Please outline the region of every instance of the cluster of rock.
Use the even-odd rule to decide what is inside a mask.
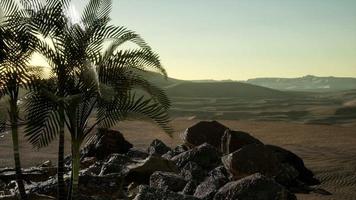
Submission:
[[[82,195],[82,199],[123,199],[146,200],[233,200],[237,199],[252,200],[292,200],[296,199],[294,192],[311,192],[311,185],[320,184],[314,177],[313,173],[305,167],[303,160],[293,153],[280,147],[265,144],[245,132],[231,130],[216,121],[202,121],[189,128],[182,134],[183,144],[172,149],[159,140],[154,140],[146,151],[135,149],[119,132],[111,130],[99,130],[92,143],[88,144],[81,152],[81,167],[79,183],[79,189]],[[28,176],[26,188],[28,193],[55,196],[57,191],[57,180],[51,166],[38,166],[38,176]],[[0,170],[0,190],[14,191],[13,177],[7,176]],[[70,155],[66,165],[68,171],[66,180],[68,185],[70,178]]]

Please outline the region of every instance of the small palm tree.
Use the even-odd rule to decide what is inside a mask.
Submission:
[[[36,40],[26,29],[22,21],[18,21],[19,11],[18,7],[11,1],[1,1],[0,6],[1,12],[6,14],[0,18],[0,94],[0,98],[6,96],[8,99],[8,111],[9,127],[11,128],[15,165],[16,179],[21,199],[26,199],[26,194],[22,178],[21,165],[20,158],[18,137],[19,115],[19,108],[18,104],[20,96],[19,92],[21,87],[27,87],[31,82],[31,69],[28,65],[28,62],[35,46]]]
[[[72,188],[73,200],[78,194],[79,155],[81,145],[95,127],[111,127],[117,122],[131,116],[142,116],[156,122],[167,132],[171,132],[168,121],[167,109],[169,105],[169,100],[162,90],[152,85],[137,73],[152,68],[166,76],[166,73],[157,56],[139,35],[122,27],[109,25],[109,15],[111,8],[111,0],[91,0],[84,10],[80,22],[74,23],[60,12],[57,18],[64,19],[60,22],[67,22],[62,26],[56,26],[50,42],[46,40],[39,41],[36,50],[46,58],[52,69],[51,79],[39,81],[41,86],[34,88],[28,100],[27,109],[29,114],[26,134],[32,144],[40,148],[47,145],[59,134],[61,142],[64,132],[64,123],[71,134],[72,160]],[[140,49],[134,50],[119,50],[120,45],[130,41],[136,43]],[[141,89],[150,95],[148,99],[144,97],[136,98],[133,89]],[[95,118],[94,122],[90,123],[90,118]],[[64,10],[63,6],[59,9]]]

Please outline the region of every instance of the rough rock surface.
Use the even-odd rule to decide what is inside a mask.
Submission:
[[[221,139],[226,129],[228,129],[227,127],[223,125],[216,121],[201,121],[194,125],[186,129],[186,130],[181,136],[185,144],[194,147],[194,146],[198,146],[202,144],[207,143],[214,146],[215,148],[220,149],[221,144]]]
[[[320,181],[315,178],[313,172],[306,168],[304,163],[302,159],[292,152],[277,146],[273,145],[266,145],[266,147],[272,150],[275,154],[278,160],[283,164],[287,166],[289,166],[293,168],[297,171],[298,174],[296,178],[297,179],[308,185],[313,185],[320,184]]]
[[[153,155],[158,155],[160,156],[168,152],[169,151],[171,151],[171,148],[170,148],[160,140],[156,139],[155,140],[154,139],[150,145],[147,150],[148,154]]]
[[[160,189],[149,187],[144,185],[140,185],[139,187],[139,191],[134,200],[200,200],[197,198],[192,196],[175,193],[171,191],[167,190]]]
[[[219,190],[219,188],[226,184],[229,180],[229,175],[225,168],[222,166],[220,166],[210,171],[208,176],[203,182],[198,185],[195,191],[194,196],[199,198],[202,199],[212,199],[217,191]]]
[[[162,157],[167,159],[171,159],[175,156],[180,154],[188,150],[189,150],[187,146],[183,145],[179,145],[173,149],[162,155]]]
[[[260,173],[267,176],[272,177],[277,176],[280,170],[280,164],[275,155],[273,151],[268,148],[264,145],[251,144],[243,147],[240,149],[223,157],[222,156],[222,161],[226,169],[233,175],[235,180],[237,180],[255,173]]]
[[[143,160],[137,161],[126,166],[127,171],[126,172],[125,171],[126,175],[127,182],[135,182],[147,184],[149,183],[149,179],[152,174],[157,171],[172,172],[177,173],[179,172],[176,165],[171,161],[158,156],[154,156],[152,155]]]
[[[233,152],[243,147],[244,146],[251,144],[263,144],[262,142],[252,136],[248,133],[240,131],[234,131],[227,129],[221,139],[221,149],[220,149],[224,154],[228,154]]]
[[[111,154],[107,162],[104,163],[100,172],[101,177],[103,175],[114,173],[122,173],[125,171],[127,164],[132,162],[130,158],[124,155],[120,154]]]
[[[182,169],[181,168],[180,175],[185,178],[184,179],[188,181],[191,180],[195,180],[199,182],[202,181],[206,177],[207,173],[204,169],[194,162],[191,162],[191,161],[187,163],[186,164]]]
[[[88,157],[95,157],[99,160],[105,159],[107,156],[113,153],[126,153],[130,150],[129,149],[133,147],[133,145],[127,141],[119,131],[117,131],[109,129],[98,129],[98,131],[93,142],[89,144],[86,147],[85,146],[81,152],[81,158]]]
[[[178,155],[173,157],[172,159],[177,165],[180,168],[184,167],[187,163],[191,161],[196,163],[204,168],[208,168],[213,167],[218,163],[220,163],[220,155],[216,148],[210,144],[204,143],[204,144],[189,150]]]
[[[214,196],[214,200],[234,200],[238,199],[249,200],[296,200],[295,195],[290,193],[289,191],[282,186],[271,179],[264,176],[260,174],[254,174],[239,180],[228,183],[221,188],[219,190]]]
[[[152,174],[150,178],[150,187],[158,188],[168,190],[166,189],[176,192],[182,191],[187,183],[187,182],[183,177],[178,175],[174,173],[168,172],[163,172],[157,171]]]

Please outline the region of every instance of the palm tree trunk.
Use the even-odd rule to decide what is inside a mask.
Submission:
[[[61,107],[60,110],[60,129],[59,136],[58,155],[58,166],[57,170],[58,182],[57,196],[59,200],[66,200],[66,191],[64,179],[64,135],[64,111]]]
[[[74,200],[78,199],[79,195],[79,176],[80,158],[80,146],[79,142],[75,142],[75,140],[72,144],[72,193],[71,191],[72,200]]]
[[[18,134],[18,114],[17,101],[15,100],[10,102],[10,114],[11,122],[12,136],[13,148],[15,165],[16,177],[16,181],[18,186],[19,194],[20,192],[20,197],[22,200],[26,200],[27,198],[23,181],[22,177],[21,166],[19,149]]]

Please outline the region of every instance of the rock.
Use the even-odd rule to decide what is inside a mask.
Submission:
[[[228,176],[229,176],[228,172],[226,170],[223,166],[219,166],[210,172],[208,176],[203,182],[198,185],[195,191],[194,196],[199,198],[202,199],[212,199],[217,191],[219,190],[219,188],[226,184],[229,180]]]
[[[287,150],[277,146],[271,145],[266,145],[266,147],[272,150],[275,154],[278,160],[282,163],[290,166],[294,168],[298,173],[297,179],[308,185],[315,185],[320,184],[320,181],[315,178],[313,172],[306,168],[304,163],[302,159],[295,154]]]
[[[115,174],[108,174],[110,175],[100,176],[91,176],[87,175],[81,176],[79,178],[79,189],[80,193],[85,195],[87,196],[104,198],[105,199],[117,199],[122,198],[124,197],[123,190],[123,182],[124,178]]]
[[[97,161],[96,157],[87,157],[83,158],[80,162],[81,162],[80,164],[80,168],[83,169],[87,168],[92,165]]]
[[[158,188],[166,190],[170,190],[174,192],[177,192],[182,191],[185,186],[187,182],[184,178],[176,174],[169,172],[163,172],[157,171],[153,173],[150,178],[150,187]]]
[[[222,161],[225,167],[233,176],[235,180],[237,180],[255,173],[260,173],[267,176],[272,177],[278,176],[280,164],[275,155],[273,151],[268,148],[264,145],[251,144],[243,147],[240,149],[223,157],[222,156]]]
[[[191,180],[195,180],[199,182],[203,181],[206,175],[207,175],[206,171],[199,166],[199,165],[194,162],[188,162],[181,170],[180,175],[185,178],[184,179],[188,181]]]
[[[233,152],[243,147],[244,146],[251,144],[263,144],[262,142],[252,136],[248,133],[240,131],[234,131],[227,129],[221,139],[221,152],[225,154],[228,154]]]
[[[160,156],[166,153],[172,149],[167,146],[161,141],[157,139],[155,139],[155,141],[154,139],[150,145],[147,150],[148,154],[153,155],[158,155]]]
[[[208,168],[215,167],[220,161],[220,155],[216,148],[210,144],[204,143],[204,144],[189,150],[178,155],[173,157],[171,160],[175,162],[178,167],[181,168],[189,162],[191,161],[196,163],[204,168]]]
[[[182,192],[182,194],[189,195],[193,195],[198,185],[198,183],[196,181],[192,180],[190,181],[188,181],[188,182],[185,186]]]
[[[50,176],[54,176],[57,172],[56,168],[49,168],[31,167],[33,168],[23,169],[22,172],[23,179],[27,182],[39,182],[47,180]],[[16,174],[15,169],[9,168],[3,168],[5,169],[0,169],[0,180],[1,180],[8,183],[9,182],[16,179]]]
[[[238,199],[249,200],[296,200],[295,194],[292,194],[282,186],[275,182],[275,181],[260,174],[254,174],[249,176],[248,176],[237,181],[231,182],[228,183],[221,188],[219,190],[214,196],[214,200],[234,200]]]
[[[109,129],[98,129],[98,131],[94,138],[94,139],[91,140],[92,142],[82,149],[81,154],[81,160],[85,157],[95,157],[99,160],[103,160],[104,159],[109,155],[113,153],[119,153],[123,154],[128,152],[131,147],[132,149],[133,145],[127,141],[119,131],[117,131]]]
[[[102,163],[98,162],[97,162],[93,164],[87,168],[84,169],[80,171],[80,174],[85,175],[90,175],[92,176],[99,175],[102,169]]]
[[[46,167],[45,168],[53,167],[52,161],[48,160],[38,165],[37,167],[42,168]]]
[[[139,187],[139,191],[134,200],[199,200],[199,199],[192,196],[175,193],[171,191],[167,190],[160,189],[156,188],[149,187],[144,185],[140,185]]]
[[[57,188],[58,184],[56,176],[51,178],[45,181],[36,183],[33,183],[26,188],[28,189],[26,189],[29,194],[36,194],[34,193],[40,194],[57,197]]]
[[[171,159],[175,156],[180,154],[190,149],[187,146],[183,145],[178,145],[178,146],[164,154],[161,156],[167,159]]]
[[[131,148],[125,155],[131,158],[132,159],[146,159],[149,155],[149,154],[142,150],[135,148]]]
[[[150,156],[143,160],[136,161],[127,165],[125,175],[126,173],[126,178],[127,182],[135,182],[140,183],[147,184],[149,183],[149,179],[152,174],[157,171],[170,172],[178,173],[178,171],[177,167],[174,162],[171,161],[158,156],[150,155],[152,156]]]
[[[130,158],[125,155],[119,154],[113,154],[108,157],[108,161],[103,164],[99,175],[101,176],[113,173],[120,173],[122,174],[126,172],[126,167],[128,164],[133,162]]]
[[[228,129],[227,127],[223,125],[216,121],[201,121],[196,124],[188,128],[181,136],[184,143],[188,145],[189,146],[193,147],[201,145],[205,143],[207,143],[213,146],[218,149],[220,149],[221,143],[221,139],[226,129]]]

